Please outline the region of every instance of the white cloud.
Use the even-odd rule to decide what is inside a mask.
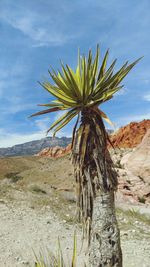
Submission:
[[[33,124],[37,127],[37,131],[32,133],[26,134],[14,132],[8,132],[3,128],[0,129],[0,147],[9,147],[17,144],[21,144],[27,142],[40,139],[46,137],[46,131],[48,127],[48,124],[49,118],[46,118],[42,119],[38,119],[34,121],[33,120]]]
[[[27,142],[40,139],[45,137],[44,133],[42,132],[36,132],[38,133],[27,134],[23,134],[25,135],[21,134],[13,133],[14,134],[9,133],[5,133],[5,135],[1,135],[0,138],[0,147],[10,147],[17,144],[21,144]]]
[[[35,109],[34,104],[23,104],[19,103],[21,104],[18,103],[17,105],[13,105],[12,103],[8,106],[10,107],[6,106],[8,107],[4,107],[0,109],[1,115],[5,116],[6,115],[12,114],[16,114],[16,113],[32,109]],[[30,117],[30,114],[29,115]]]
[[[61,23],[59,29],[56,25],[55,27],[56,22],[56,18],[51,14],[43,16],[43,15],[32,10],[32,13],[30,10],[24,9],[22,11],[22,8],[18,6],[17,9],[11,9],[11,11],[6,9],[1,12],[0,18],[12,27],[18,30],[33,41],[32,45],[33,47],[37,47],[53,45],[61,45],[72,39],[77,36],[77,33],[73,34],[67,34],[62,30],[61,29]],[[57,24],[59,20],[61,18],[57,16]]]
[[[149,101],[150,101],[150,93],[148,94],[143,96],[144,100]]]
[[[27,96],[26,91],[27,90],[24,84],[27,74],[29,70],[25,65],[20,63],[21,62],[16,61],[13,65],[7,66],[4,62],[3,66],[1,63],[0,70],[0,105],[1,119],[5,119],[4,118],[3,116],[11,114],[14,114],[18,112],[27,110],[32,109],[32,110],[36,108],[37,103],[26,101]],[[24,75],[21,74],[23,73]]]
[[[38,119],[34,121],[34,123],[38,129],[42,132],[46,132],[50,126],[51,122],[51,118],[45,118],[41,119]]]
[[[5,62],[1,63],[0,66],[0,96],[4,98],[7,100],[12,101],[13,98],[14,100],[15,95],[19,95],[23,92],[24,88],[24,86],[22,86],[23,83],[26,78],[27,74],[30,69],[30,67],[26,68],[28,67],[23,63],[20,62],[16,60],[16,62],[11,65],[9,65]]]
[[[36,42],[36,44],[32,46],[42,46],[52,44],[56,44],[58,45],[66,42],[67,37],[61,34],[62,33],[53,32],[51,35],[48,31],[48,30],[41,27],[37,27],[36,24],[36,17],[33,21],[33,17],[31,18],[29,14],[26,18],[16,18],[12,20],[12,19],[7,20],[8,23],[13,27],[19,30],[28,37]]]
[[[43,129],[40,131],[35,132],[30,134],[8,133],[6,132],[2,129],[0,129],[0,146],[1,148],[10,147],[15,145],[24,143],[29,142],[35,140],[39,140],[46,137],[45,129]],[[64,136],[69,137],[71,136],[71,132],[69,132],[62,130],[57,134],[57,138],[58,136],[60,137]],[[48,136],[52,136],[51,132]],[[39,127],[43,128],[42,127],[40,124]]]

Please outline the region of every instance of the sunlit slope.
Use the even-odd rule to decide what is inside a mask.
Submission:
[[[58,187],[59,188],[63,188],[67,189],[72,188],[73,180],[73,168],[69,156],[65,156],[61,158],[57,159],[45,158],[33,156],[28,156],[30,157],[21,157],[1,158],[0,161],[0,179],[11,179],[16,176],[18,177],[17,185],[18,184],[22,186],[25,186],[31,183],[43,183]]]

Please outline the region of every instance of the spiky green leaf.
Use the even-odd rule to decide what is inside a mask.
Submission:
[[[73,112],[65,118],[62,122],[63,123],[61,123],[56,127],[54,132],[53,135],[54,136],[55,136],[57,132],[70,122],[78,113],[78,111],[76,110]]]
[[[75,71],[68,65],[61,64],[62,70],[57,72],[51,68],[51,71],[49,71],[50,76],[55,84],[46,81],[42,83],[40,83],[49,93],[55,97],[55,100],[50,103],[46,104],[41,104],[41,106],[51,107],[49,109],[35,113],[33,116],[40,115],[59,110],[69,110],[52,125],[48,131],[55,128],[56,132],[68,123],[71,119],[85,108],[97,107],[99,105],[112,98],[115,93],[124,86],[120,85],[122,81],[135,65],[139,62],[140,58],[129,65],[127,61],[116,73],[114,70],[116,59],[112,62],[107,69],[107,64],[109,51],[107,49],[101,64],[99,68],[99,46],[97,46],[96,53],[94,58],[92,58],[92,52],[90,49],[87,60],[85,56],[80,56],[80,51],[78,51],[78,63]],[[104,117],[104,114],[101,113],[101,116]]]
[[[73,109],[69,111],[64,114],[55,121],[47,131],[47,133],[57,126],[59,124],[62,122],[68,117],[72,114],[75,113],[73,112],[78,110],[75,109]]]
[[[31,117],[45,114],[58,111],[62,109],[58,107],[53,107],[55,108],[52,108],[40,111],[29,116]]]
[[[105,72],[107,61],[109,53],[109,50],[107,50],[105,55],[101,66],[100,69],[98,76],[98,80],[100,80],[103,76]]]

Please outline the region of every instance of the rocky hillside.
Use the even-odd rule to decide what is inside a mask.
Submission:
[[[140,144],[142,140],[148,129],[150,129],[150,120],[144,120],[140,122],[133,122],[119,129],[119,130],[116,134],[112,134],[112,132],[109,132],[111,141],[114,147],[123,148],[131,148],[135,147],[139,144]],[[60,146],[52,147],[49,146],[40,151],[37,155],[40,156],[51,157],[55,158],[63,156],[67,154],[71,151],[71,146],[69,145],[65,148]],[[108,144],[108,145],[111,149],[110,144]]]
[[[0,157],[15,156],[19,156],[34,155],[39,153],[39,155],[46,156],[51,155],[55,157],[56,156],[57,158],[57,154],[66,154],[64,149],[63,148],[67,147],[71,142],[72,139],[67,137],[60,137],[62,138],[54,137],[56,138],[51,137],[47,137],[40,140],[36,140],[32,141],[6,148],[1,148],[0,146]],[[112,135],[113,131],[108,129],[107,132]],[[54,151],[53,149],[54,147]]]
[[[135,148],[118,148],[110,150],[112,158],[119,176],[119,185],[117,195],[118,199],[119,197],[119,202],[125,202],[138,203],[136,202],[150,203],[150,129],[148,129],[141,143]],[[63,156],[69,153],[71,149],[70,144],[65,148],[57,147],[51,148],[47,148],[38,153],[38,156],[49,158],[58,158]],[[136,141],[141,139],[137,136],[135,136]],[[141,133],[145,127],[141,127],[141,131],[137,131]],[[133,123],[126,127],[127,129],[131,126],[133,126]],[[143,122],[139,124],[143,126]],[[136,128],[140,129],[140,127],[138,128],[136,124]],[[140,137],[143,135],[141,134]]]
[[[29,142],[22,144],[16,145],[12,147],[4,148],[0,148],[0,157],[12,156],[16,156],[33,155],[37,154],[40,156],[56,157],[60,157],[60,156],[68,153],[71,146],[67,147],[71,142],[71,138],[64,137],[60,138],[56,137],[55,138],[49,137],[47,137],[40,140],[37,140]],[[111,137],[111,141],[114,146],[114,147],[125,148],[132,148],[137,146],[141,141],[148,129],[150,129],[150,120],[144,120],[140,122],[133,122],[121,128],[114,134],[113,134],[111,130],[107,130]],[[65,149],[63,148],[68,147]]]
[[[69,146],[63,147],[58,146],[54,147],[48,147],[44,149],[38,153],[37,152],[37,156],[47,157],[58,158],[68,154],[69,152],[70,154],[71,148],[71,144],[67,145]]]
[[[11,157],[1,158],[0,161],[0,185],[2,182],[2,188],[5,194],[5,186],[13,185],[15,184],[22,188],[26,190],[29,185],[40,186],[42,190],[46,191],[51,187],[59,191],[64,192],[68,192],[67,194],[72,196],[74,199],[74,174],[73,167],[71,163],[70,157],[68,154],[60,158],[57,154],[56,158],[48,156],[44,157],[39,156],[15,157],[9,158]],[[141,163],[139,167],[142,171],[141,177],[138,172],[131,172],[130,167],[126,168],[126,164],[128,156],[132,156],[135,150],[129,149],[117,149],[111,151],[111,155],[117,172],[119,176],[119,184],[118,189],[116,196],[118,200],[118,203],[130,203],[136,204],[140,202],[150,204],[150,164],[146,168],[145,173],[147,173],[146,177],[143,175],[144,171],[144,165],[142,170]],[[146,163],[150,162],[150,157],[147,153]]]
[[[131,148],[135,147],[139,144],[140,144],[142,140],[148,129],[150,129],[150,120],[144,120],[140,122],[132,122],[126,126],[125,126],[121,128],[111,137],[111,141],[115,148],[116,147],[127,148]]]
[[[59,138],[57,137],[53,138],[51,137],[47,137],[40,140],[37,140],[21,144],[6,148],[0,148],[0,157],[13,156],[20,156],[29,155],[33,155],[46,148],[47,147],[54,147],[58,146],[65,147],[69,144],[71,143],[71,138],[63,137]]]

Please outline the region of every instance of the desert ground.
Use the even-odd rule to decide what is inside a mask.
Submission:
[[[1,195],[0,200],[0,267],[34,266],[36,260],[35,253],[38,257],[41,252],[46,257],[49,251],[56,252],[58,247],[58,235],[60,239],[61,244],[67,263],[72,254],[74,230],[77,230],[78,266],[82,267],[87,258],[87,245],[85,240],[82,251],[82,231],[81,226],[77,221],[75,215],[76,207],[74,190],[73,167],[72,167],[69,155],[57,159],[44,158],[34,156],[24,157],[0,158],[0,191]],[[150,208],[149,204],[126,202],[122,202],[118,195],[116,198],[116,206],[118,221],[121,231],[121,240],[123,255],[124,267],[150,267]]]

